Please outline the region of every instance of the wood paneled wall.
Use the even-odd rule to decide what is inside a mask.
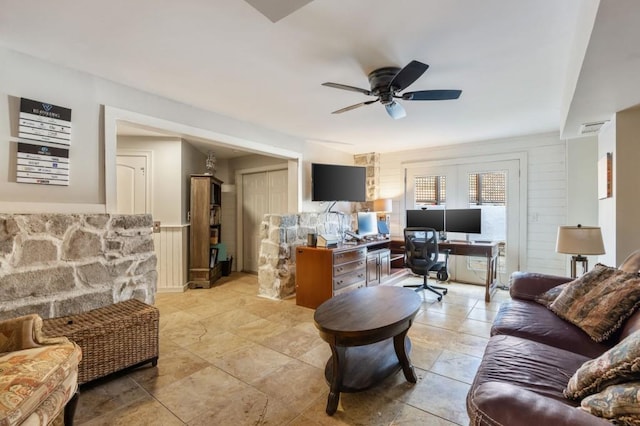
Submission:
[[[524,270],[561,275],[566,275],[566,256],[555,253],[555,246],[557,227],[565,224],[567,211],[567,193],[566,144],[556,132],[523,137],[477,142],[441,147],[381,154],[380,165],[380,198],[393,198],[393,211],[391,215],[391,227],[392,235],[401,236],[404,211],[404,173],[407,163],[414,162],[479,157],[487,157],[512,153],[526,153],[527,163],[527,174],[521,178],[527,179],[526,209],[522,214],[527,214],[526,227],[526,239],[520,243],[520,250],[524,250],[524,259],[519,268]]]
[[[161,226],[160,232],[153,234],[154,243],[157,260],[158,284],[158,292],[181,292],[186,289],[187,281],[188,239],[189,225],[176,225],[174,226]]]

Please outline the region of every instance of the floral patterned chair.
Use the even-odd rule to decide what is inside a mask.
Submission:
[[[42,319],[36,314],[0,321],[0,426],[11,425],[50,425],[59,417],[64,417],[64,425],[71,425],[77,400],[78,376],[78,366],[82,356],[81,348],[64,337],[49,338],[42,335]],[[63,419],[58,419],[57,424]]]

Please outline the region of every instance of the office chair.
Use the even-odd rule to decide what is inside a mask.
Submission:
[[[404,228],[405,248],[405,262],[407,267],[415,274],[422,275],[424,279],[423,284],[415,285],[407,285],[403,287],[411,287],[417,289],[414,291],[428,290],[438,295],[438,301],[442,301],[442,296],[447,294],[447,288],[428,285],[428,276],[430,270],[441,270],[443,262],[439,262],[438,238],[438,234],[436,230],[432,228],[414,227]],[[442,289],[442,292],[437,291]]]

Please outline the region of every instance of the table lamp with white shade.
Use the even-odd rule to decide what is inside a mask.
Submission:
[[[571,278],[577,278],[576,265],[578,262],[582,263],[583,269],[583,274],[587,272],[588,268],[588,260],[584,255],[598,255],[605,254],[604,246],[600,227],[584,226],[579,224],[576,226],[560,226],[558,230],[556,246],[556,253],[572,254],[571,261]]]

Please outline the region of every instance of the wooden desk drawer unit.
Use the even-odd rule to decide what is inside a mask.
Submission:
[[[370,247],[387,246],[388,240],[380,242],[368,243],[356,246],[343,245],[336,248],[329,248],[300,246],[296,250],[296,301],[298,305],[315,309],[325,301],[338,294],[358,289],[367,286],[367,259]],[[383,258],[385,267],[378,273],[376,284],[380,284],[382,277],[388,276],[389,262],[389,249],[376,249],[376,266],[381,264]]]
[[[367,254],[367,250],[365,246],[360,248],[355,248],[351,250],[334,253],[334,265],[338,265],[357,260],[365,259]]]
[[[333,275],[334,277],[354,271],[359,269],[365,266],[365,258],[352,262],[342,264],[334,265],[333,270]]]
[[[362,282],[366,287],[366,277],[364,263],[362,263],[359,268],[333,278],[333,287],[334,291],[341,289],[350,285],[355,284]]]

